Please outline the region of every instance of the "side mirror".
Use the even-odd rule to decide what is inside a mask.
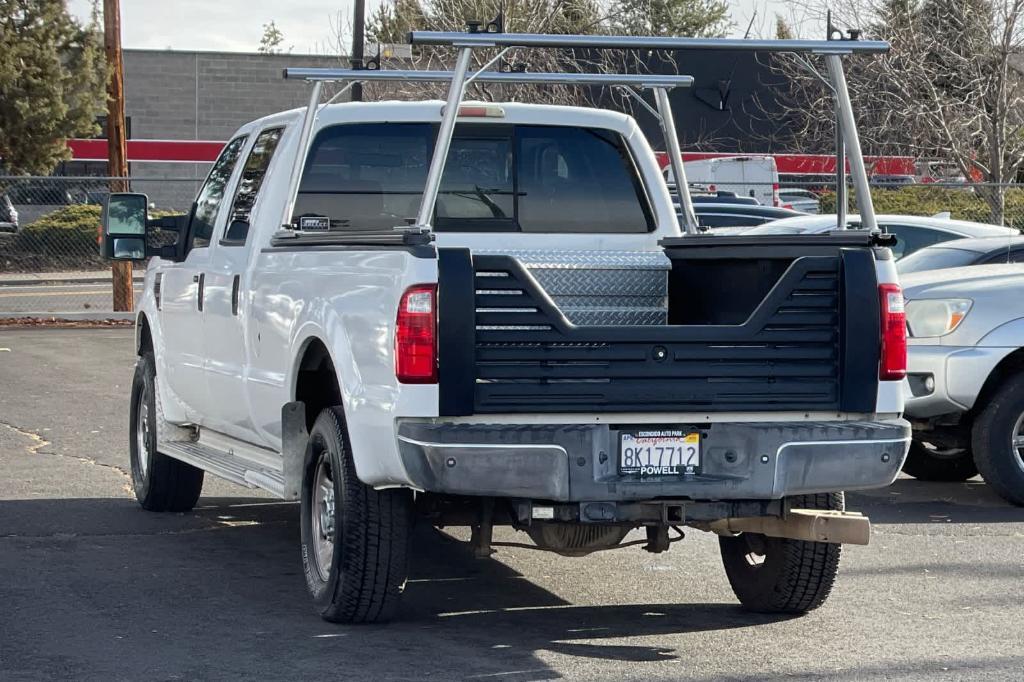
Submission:
[[[126,193],[110,193],[103,204],[102,223],[101,256],[116,260],[140,260],[153,256],[158,256],[167,260],[180,261],[184,258],[183,238],[188,222],[188,215],[170,215],[150,220],[148,213],[149,203],[146,194]],[[169,239],[170,233],[175,233],[173,241]]]
[[[146,230],[148,218],[148,198],[145,194],[123,193],[111,193],[106,198],[102,213],[102,228],[101,253],[104,257],[116,260],[141,260],[147,257],[146,238]]]

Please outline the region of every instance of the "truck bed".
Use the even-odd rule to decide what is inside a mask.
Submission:
[[[875,409],[880,328],[873,237],[852,231],[825,235],[749,237],[692,236],[662,240],[667,261],[667,324],[579,325],[572,323],[526,266],[512,255],[476,254],[467,249],[439,249],[440,410],[442,416],[507,413],[793,411],[871,412]]]

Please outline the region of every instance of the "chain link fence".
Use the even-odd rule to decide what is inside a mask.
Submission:
[[[97,243],[102,205],[114,179],[97,177],[0,177],[0,315],[99,313],[112,311],[112,282],[110,264],[99,256]],[[986,223],[997,222],[1024,230],[1024,185],[994,185],[982,183],[917,184],[910,175],[875,180],[872,192],[876,213],[942,217]],[[716,183],[691,178],[698,214],[708,205],[756,201],[761,206],[773,203],[773,190],[778,189],[779,206],[804,212],[830,214],[835,212],[834,176],[782,178],[779,183]],[[148,194],[153,211],[187,212],[203,180],[194,178],[133,178],[129,179],[131,191]],[[755,223],[728,216],[717,218],[716,228],[735,220],[736,230]],[[135,277],[137,285],[141,282],[141,264],[136,264]],[[857,210],[850,196],[850,213]],[[764,215],[761,223],[778,216]]]
[[[112,279],[110,263],[99,256],[98,243],[102,206],[114,179],[101,177],[28,177],[0,176],[0,315],[101,313],[112,311]],[[147,194],[152,208],[157,211],[187,212],[202,180],[193,178],[130,178],[130,190]],[[135,273],[137,288],[143,274],[137,265]]]

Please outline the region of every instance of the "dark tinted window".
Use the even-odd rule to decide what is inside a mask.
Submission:
[[[901,258],[929,245],[947,241],[958,238],[957,235],[939,230],[913,226],[888,224],[880,226],[884,231],[894,234],[897,240],[896,244],[892,249],[895,258]]]
[[[700,225],[711,228],[722,227],[732,227],[755,226],[763,224],[772,219],[759,216],[741,215],[713,214],[703,214],[698,212],[697,217]]]
[[[435,213],[437,229],[516,229],[513,163],[513,138],[511,129],[494,127],[490,130],[483,128],[478,135],[460,135],[453,139],[442,180]]]
[[[897,266],[899,273],[906,274],[923,271],[964,266],[973,264],[980,257],[977,252],[954,248],[938,247],[936,248],[925,248],[917,251],[900,260]]]
[[[991,254],[982,261],[986,264],[1015,263],[1024,262],[1024,247],[1014,247],[1008,246]]]
[[[545,232],[645,232],[652,228],[636,172],[617,135],[595,130],[543,126],[459,125],[451,146],[437,202],[435,224],[436,230],[485,230]],[[428,124],[356,124],[334,126],[319,132],[312,146],[296,201],[295,220],[313,216],[330,218],[332,229],[386,229],[412,221],[417,214],[434,143],[435,126]]]
[[[645,210],[636,172],[617,135],[595,130],[563,127],[525,126],[519,128],[518,163],[519,223],[524,232],[648,232],[653,226]]]
[[[268,167],[283,132],[282,127],[262,131],[258,136],[245,162],[233,202],[224,237],[225,242],[236,245],[244,244],[249,230],[251,214]]]
[[[216,161],[196,200],[196,206],[190,224],[191,247],[207,247],[211,238],[219,207],[223,199],[227,184],[239,157],[241,149],[247,136],[240,136],[227,144]]]

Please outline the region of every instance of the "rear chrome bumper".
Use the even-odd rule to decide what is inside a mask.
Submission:
[[[910,424],[902,419],[869,422],[806,422],[724,423],[697,425],[670,425],[674,428],[690,428],[702,432],[702,460],[700,473],[673,480],[645,480],[618,474],[618,427],[606,425],[476,425],[417,420],[398,420],[398,446],[405,467],[414,486],[426,491],[451,494],[562,501],[637,501],[663,497],[702,500],[776,499],[799,494],[875,488],[889,485],[900,471],[910,443]]]

